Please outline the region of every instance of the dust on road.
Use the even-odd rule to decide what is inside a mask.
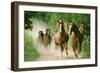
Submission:
[[[71,43],[71,40],[68,41],[68,55],[66,55],[65,50],[63,52],[61,56],[61,50],[62,49],[58,48],[59,49],[55,48],[55,44],[52,36],[52,41],[50,47],[51,48],[46,48],[42,45],[38,43],[40,42],[37,42],[38,33],[41,29],[45,34],[46,27],[48,26],[44,26],[47,24],[43,22],[35,19],[33,21],[33,26],[32,35],[35,42],[35,45],[39,46],[37,47],[38,49],[37,50],[40,56],[37,60],[61,60],[70,59],[74,59],[75,58],[74,53],[73,51],[70,43]]]

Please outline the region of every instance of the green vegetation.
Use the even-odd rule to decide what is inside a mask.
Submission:
[[[32,61],[36,60],[39,56],[39,55],[36,49],[37,48],[35,44],[34,43],[33,39],[30,33],[28,33],[30,32],[26,30],[24,34],[24,61]]]
[[[89,58],[90,56],[90,37],[88,36],[89,37],[85,36],[84,37],[83,46],[82,47],[82,51],[84,55],[83,54],[83,58]]]
[[[23,19],[25,19],[24,23],[28,25],[26,26],[29,26],[29,28],[32,27],[32,20],[35,18],[43,21],[48,24],[46,25],[49,27],[50,27],[53,32],[55,32],[57,28],[56,27],[57,22],[59,18],[62,18],[63,22],[64,20],[64,22],[66,26],[69,22],[70,21],[74,21],[77,26],[79,27],[79,25],[81,21],[84,22],[85,26],[84,29],[85,27],[84,34],[88,36],[90,35],[90,14],[86,14],[76,13],[64,13],[50,12],[38,12],[26,11],[24,12],[25,18]]]

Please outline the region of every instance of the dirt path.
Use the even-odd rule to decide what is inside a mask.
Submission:
[[[36,60],[61,60],[70,59],[74,59],[75,58],[74,53],[72,49],[70,44],[70,40],[69,39],[68,46],[68,55],[66,55],[65,49],[61,55],[61,50],[62,49],[58,48],[59,49],[55,48],[55,44],[53,40],[50,47],[51,48],[47,48],[43,47],[44,46],[39,44],[38,51],[40,55],[40,57]]]
[[[75,59],[74,54],[72,54],[71,50],[68,50],[69,55],[65,55],[65,51],[63,52],[63,56],[61,56],[61,54],[60,50],[56,50],[55,53],[44,54],[42,53],[41,52],[40,57],[36,60],[61,60],[70,59],[74,59],[74,57]],[[47,50],[46,51],[47,53]]]

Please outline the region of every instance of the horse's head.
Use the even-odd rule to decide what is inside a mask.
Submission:
[[[76,24],[74,22],[70,25],[69,29],[70,27],[69,34],[71,34],[73,32],[78,34],[79,33],[80,33],[78,28]]]
[[[60,25],[64,24],[63,20],[60,18],[57,22],[57,27],[59,30],[60,24],[62,24]]]
[[[69,34],[71,34],[73,32],[77,32],[78,31],[78,27],[77,26],[73,21],[72,24],[71,23],[69,28],[70,28]]]
[[[61,23],[63,23],[63,19],[62,21],[61,17],[58,21],[59,25]]]
[[[83,33],[84,29],[84,23],[81,22],[80,25],[79,29],[80,33]]]
[[[69,25],[69,32],[67,33],[71,34],[74,30],[74,24],[75,26],[74,22],[71,22]]]
[[[49,35],[51,34],[49,33],[51,33],[49,28],[46,29],[46,34]]]
[[[62,24],[61,22],[59,25],[59,32],[64,32],[65,31],[64,26],[63,22]]]
[[[38,33],[39,37],[43,36],[44,35],[43,31],[39,31]]]

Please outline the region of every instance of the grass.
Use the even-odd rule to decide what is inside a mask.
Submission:
[[[35,61],[39,56],[39,55],[36,49],[37,49],[36,45],[35,45],[31,34],[30,31],[25,30],[24,35],[24,61]]]
[[[84,36],[83,47],[82,45],[83,57],[86,58],[90,58],[90,40],[89,36],[87,37],[88,36]]]

